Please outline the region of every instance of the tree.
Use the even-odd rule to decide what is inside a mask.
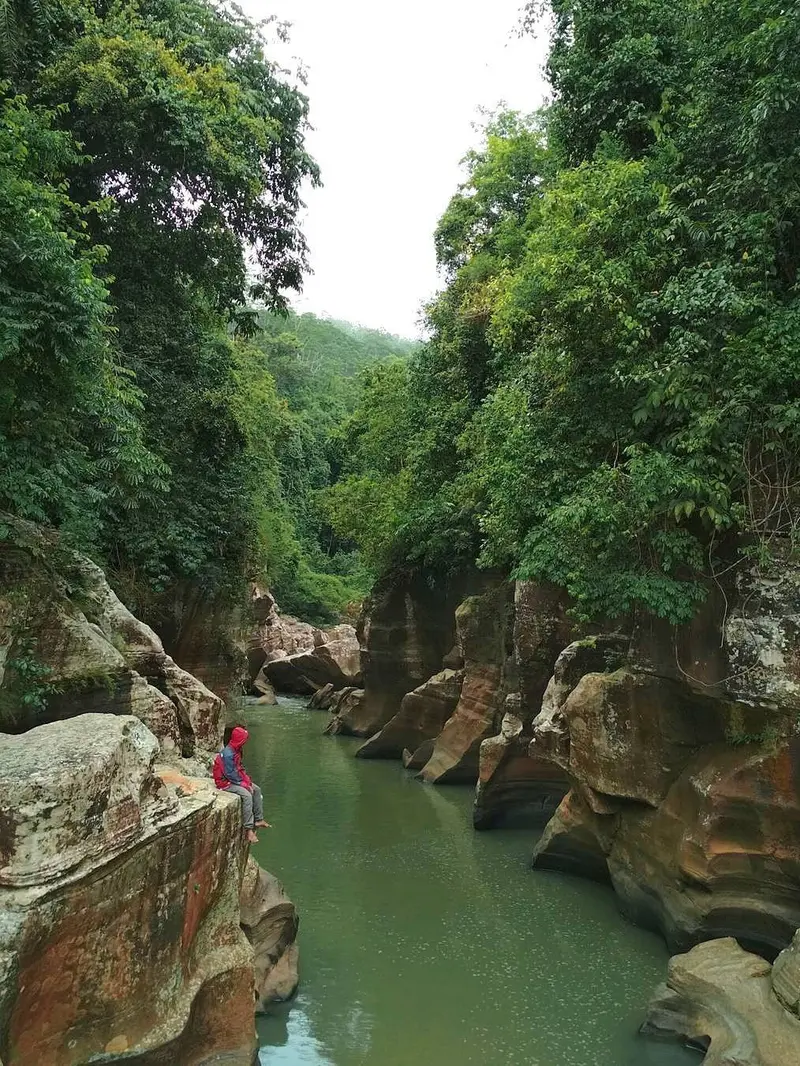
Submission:
[[[448,286],[430,308],[431,341],[411,367],[414,433],[403,456],[410,483],[381,552],[436,569],[473,560],[565,586],[584,618],[619,615],[640,606],[676,622],[689,619],[714,574],[755,558],[768,566],[772,539],[798,536],[800,391],[796,370],[800,339],[800,195],[800,23],[784,5],[768,0],[747,3],[557,0],[550,73],[556,95],[548,111],[532,122],[501,115],[487,126],[484,148],[467,159],[467,179],[444,214],[435,239]],[[354,509],[348,524],[366,545],[374,532]]]
[[[141,397],[113,351],[107,288],[97,276],[104,254],[86,239],[86,212],[65,192],[64,173],[77,164],[78,156],[70,137],[54,129],[55,114],[29,106],[22,97],[7,96],[0,100],[0,508],[28,519],[60,526],[75,542],[95,547],[101,534],[99,514],[106,507],[132,508],[163,486],[164,466],[144,445],[139,420]]]

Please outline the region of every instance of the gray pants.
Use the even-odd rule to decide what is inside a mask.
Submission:
[[[240,797],[242,801],[243,821],[244,829],[252,829],[257,821],[263,821],[263,797],[260,788],[254,784],[252,794],[243,786],[230,784],[226,791]]]

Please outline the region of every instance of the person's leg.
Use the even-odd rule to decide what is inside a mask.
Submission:
[[[253,787],[252,796],[254,819],[256,823],[263,822],[264,818],[263,803],[263,795],[260,787],[254,784]]]
[[[229,785],[226,791],[235,794],[241,799],[242,805],[243,824],[245,829],[253,829],[254,823],[253,798],[248,790],[240,785]]]

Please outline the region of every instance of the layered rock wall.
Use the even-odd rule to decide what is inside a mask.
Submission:
[[[692,624],[678,628],[649,617],[631,617],[577,632],[559,590],[529,582],[516,583],[512,607],[498,577],[484,576],[457,605],[452,602],[470,583],[455,584],[435,604],[426,599],[431,587],[420,577],[388,580],[379,586],[364,628],[365,690],[325,696],[336,711],[330,729],[368,737],[358,756],[400,759],[428,782],[475,781],[475,824],[486,827],[521,818],[547,824],[534,852],[535,867],[566,870],[611,882],[628,917],[663,932],[674,949],[684,950],[709,937],[735,936],[769,956],[783,948],[800,923],[800,600],[800,571],[788,555],[781,569],[768,577],[742,567],[730,571],[725,588],[714,584]]]
[[[247,664],[246,649],[250,620],[246,602],[237,602],[221,597],[214,599],[194,583],[185,582],[170,590],[167,600],[156,603],[147,613],[147,617],[158,631],[168,653],[188,672],[200,680],[227,704],[241,696],[247,681]]]
[[[786,566],[782,575],[766,581],[755,573],[742,573],[722,604],[711,595],[699,621],[681,632],[650,621],[632,627],[626,649],[620,644],[613,656],[618,669],[586,672],[562,697],[555,713],[542,713],[534,725],[533,753],[547,755],[567,772],[572,788],[536,847],[534,865],[581,871],[609,878],[628,917],[662,931],[672,946],[682,951],[705,938],[734,936],[770,956],[787,944],[800,920],[800,760],[797,610],[800,594],[797,570]]]
[[[378,583],[366,608],[360,628],[361,656],[364,695],[359,704],[341,719],[333,731],[367,738],[381,730],[398,712],[404,696],[426,682],[445,666],[461,667],[460,656],[454,650],[456,639],[454,611],[465,594],[469,581],[432,585],[423,574],[389,576]],[[456,655],[451,661],[445,662],[447,654]]]

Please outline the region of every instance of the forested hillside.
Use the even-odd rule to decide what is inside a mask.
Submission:
[[[417,346],[413,343],[381,332],[308,315],[261,315],[253,346],[263,356],[282,403],[280,424],[273,430],[279,471],[280,521],[274,522],[268,534],[270,548],[269,583],[284,609],[314,622],[332,622],[348,604],[357,604],[369,591],[374,575],[370,572],[351,538],[336,536],[327,518],[325,494],[336,481],[346,460],[347,439],[344,431],[366,385],[385,366],[403,365]]]
[[[553,4],[554,34],[548,69],[555,101],[539,115],[499,114],[486,127],[484,146],[466,159],[466,177],[439,223],[435,246],[447,287],[427,310],[433,339],[409,367],[390,367],[373,378],[350,425],[345,476],[329,495],[334,528],[359,542],[374,567],[422,565],[435,574],[477,562],[565,586],[583,617],[616,616],[638,605],[676,622],[691,616],[712,575],[719,576],[744,555],[769,567],[775,538],[795,540],[800,478],[800,293],[800,23],[795,5],[756,0],[747,2],[559,0]],[[532,25],[547,5],[531,4],[527,12]]]
[[[154,621],[169,610],[175,588],[190,585],[211,598],[239,601],[248,578],[274,584],[289,606],[316,620],[332,620],[365,586],[357,561],[333,539],[317,514],[312,494],[327,485],[339,459],[328,439],[355,400],[358,370],[373,359],[408,351],[408,344],[308,317],[281,318],[289,292],[299,289],[307,251],[297,223],[302,181],[317,181],[317,167],[304,149],[308,101],[269,56],[278,25],[256,26],[234,9],[202,0],[161,0],[143,5],[50,0],[45,5],[4,4],[0,101],[0,509],[58,529],[65,540],[104,564],[127,601]],[[267,308],[262,336],[252,306]]]

